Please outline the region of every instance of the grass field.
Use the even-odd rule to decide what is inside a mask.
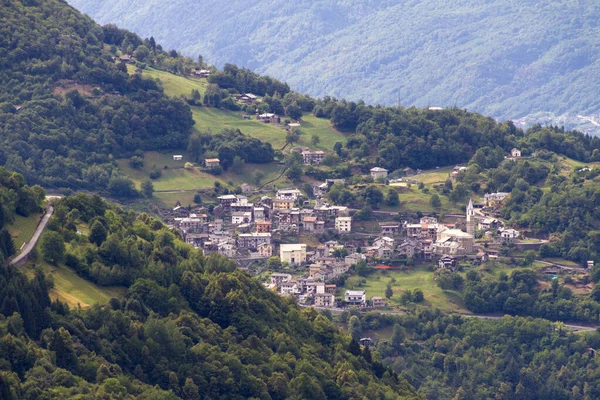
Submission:
[[[135,182],[137,187],[140,188],[141,182],[148,178],[150,173],[154,167],[159,168],[163,176],[153,181],[154,190],[192,190],[209,187],[213,187],[215,181],[225,184],[223,179],[201,171],[196,169],[187,170],[182,168],[189,156],[184,152],[161,153],[153,151],[144,153],[144,166],[139,169],[132,169],[127,158],[118,160],[119,167]],[[173,154],[180,154],[184,155],[183,161],[175,161],[171,158]],[[164,169],[165,164],[168,168]]]
[[[261,171],[263,175],[261,182],[266,182],[277,177],[282,170],[282,166],[278,164],[247,164],[243,171],[238,174],[228,171],[218,176],[206,173],[196,168],[190,169],[182,168],[189,156],[184,152],[161,153],[153,151],[144,153],[144,166],[138,170],[130,167],[128,158],[117,160],[120,168],[134,181],[138,189],[143,181],[148,178],[151,171],[156,167],[162,172],[161,177],[152,181],[156,191],[164,190],[169,191],[192,190],[212,188],[216,180],[226,187],[230,182],[234,187],[244,183],[248,183],[254,186],[254,176],[257,171]],[[175,200],[173,204],[179,200],[183,204],[191,204],[186,197],[193,198],[193,193],[186,193],[184,198]],[[184,156],[183,161],[173,161],[172,154],[180,154]],[[159,198],[166,200],[168,196],[164,196]],[[170,205],[173,196],[167,201]],[[158,198],[160,192],[154,192]],[[286,182],[285,178],[281,178],[284,184]],[[164,169],[165,164],[168,168]]]
[[[442,184],[449,178],[450,174],[453,170],[453,167],[447,167],[443,168],[425,171],[410,178],[422,182],[426,185]]]
[[[7,227],[13,239],[16,249],[19,250],[25,242],[29,241],[38,225],[40,218],[40,214],[33,214],[28,217],[24,217],[16,214],[15,221],[11,225]]]
[[[49,291],[49,295],[52,300],[57,298],[62,302],[66,303],[72,308],[79,307],[86,308],[95,304],[106,304],[112,297],[123,297],[126,291],[125,287],[102,287],[95,284],[80,277],[73,271],[67,267],[63,266],[53,266],[38,260],[35,264],[41,268],[46,275],[51,277],[54,283],[54,288]],[[30,263],[29,263],[24,266],[26,272],[31,276],[34,272]]]
[[[151,68],[145,68],[142,73],[143,77],[155,79],[159,79],[162,83],[163,88],[166,94],[173,97],[180,96],[184,96],[190,99],[192,89],[197,89],[202,96],[205,93],[208,83],[206,79],[194,78],[187,78],[169,73],[167,72]],[[134,73],[135,69],[135,65],[128,65],[127,67],[130,74]]]
[[[425,298],[424,305],[429,306],[436,307],[446,311],[466,312],[459,294],[451,291],[445,292],[440,289],[433,280],[433,271],[428,271],[423,267],[418,267],[410,271],[377,271],[366,278],[368,282],[363,286],[358,288],[357,283],[360,277],[354,276],[348,279],[342,290],[350,289],[365,290],[369,300],[372,296],[378,296],[385,297],[385,289],[387,284],[392,278],[396,278],[396,283],[392,285],[394,294],[388,303],[392,305],[399,305],[401,293],[406,290],[412,290],[419,288],[424,292]]]
[[[227,128],[239,129],[244,133],[268,142],[277,150],[285,145],[286,132],[283,127],[252,120],[243,119],[241,110],[236,112],[227,110],[202,107],[191,107],[197,130],[204,131],[210,129],[214,134]],[[307,115],[302,118],[300,131],[302,132],[298,145],[314,148],[331,150],[336,142],[346,143],[346,137],[334,128],[328,120],[317,118],[312,115]],[[196,89],[203,95],[208,85],[207,79],[187,78],[151,68],[145,68],[142,76],[160,80],[167,96],[181,96],[190,97],[192,89]],[[317,146],[312,145],[311,141],[312,135],[317,135],[320,140]],[[128,65],[128,70],[132,75],[135,70],[134,65]]]

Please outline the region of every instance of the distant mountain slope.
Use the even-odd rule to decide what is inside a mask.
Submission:
[[[92,0],[70,0],[71,4],[103,23],[116,23],[143,36],[153,36],[160,42],[194,56],[201,54],[209,61],[219,66],[226,62],[232,62],[285,80],[296,90],[314,95],[332,95],[371,103],[415,105],[458,106],[501,118],[518,118],[544,112],[557,116],[565,114],[594,114],[600,112],[600,103],[597,96],[600,70],[599,24],[600,4],[592,0],[572,1],[518,1],[457,0],[445,2],[430,0],[403,1],[397,0],[376,0],[356,2],[345,0],[302,0],[291,2],[280,0],[232,0],[224,4],[218,0],[191,1],[175,0],[167,3],[156,0],[138,1],[109,0],[101,2]]]

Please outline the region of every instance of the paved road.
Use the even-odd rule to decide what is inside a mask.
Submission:
[[[14,265],[19,266],[26,261],[27,261],[29,254],[35,247],[49,220],[52,215],[53,215],[54,209],[52,206],[48,206],[46,213],[42,219],[32,237],[29,242],[27,242],[21,253],[10,262],[10,265]]]
[[[468,314],[456,312],[449,312],[446,314],[454,314],[459,315],[466,318],[473,318],[491,320],[501,319],[505,315],[496,315],[474,314]],[[563,323],[564,326],[570,330],[577,332],[586,331],[591,331],[595,330],[600,327],[600,325],[582,325],[566,323]],[[384,314],[401,315],[405,313],[404,311],[400,310],[381,310],[373,309],[367,311],[372,311]],[[349,308],[334,308],[318,307],[314,307],[316,309],[323,310],[327,309],[334,314],[340,314],[341,312],[349,310]],[[301,305],[301,307],[312,307],[312,306]],[[554,322],[560,322],[559,320]],[[547,320],[551,322],[553,321]]]

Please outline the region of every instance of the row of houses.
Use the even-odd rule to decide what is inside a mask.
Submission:
[[[270,282],[266,286],[272,289],[283,295],[294,296],[298,298],[301,303],[307,303],[311,301],[314,306],[324,308],[333,308],[341,305],[348,306],[367,307],[367,298],[365,290],[346,290],[341,300],[337,301],[335,296],[337,288],[335,284],[327,284],[310,276],[297,278],[290,274],[280,273],[274,273],[271,276]],[[382,297],[372,296],[371,301],[371,307],[384,307],[386,304]]]

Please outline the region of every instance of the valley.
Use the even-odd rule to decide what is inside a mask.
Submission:
[[[59,0],[34,1],[6,0],[0,14],[0,352],[0,399],[92,398],[144,400],[275,399],[591,399],[600,397],[600,358],[595,356],[600,342],[600,138],[560,126],[534,125],[526,128],[457,107],[382,106],[327,96],[316,98],[297,91],[284,82],[226,62],[220,69],[201,58],[110,24],[102,26]],[[315,3],[301,12],[351,19],[362,27],[388,13],[385,25],[397,28],[398,21],[390,9],[418,7],[424,2],[348,4],[339,15],[339,2]],[[496,9],[488,3],[475,10],[454,9],[456,21]],[[255,12],[259,0],[239,10],[259,29],[262,16]],[[221,6],[219,29],[240,17],[226,14],[239,5]],[[280,47],[303,75],[302,59],[289,47]],[[294,28],[312,33],[318,42],[325,27],[299,25]],[[524,57],[525,51],[496,58],[507,62]],[[431,11],[432,22],[454,3]],[[450,31],[457,38],[469,47],[468,34]],[[493,110],[513,107],[498,97]],[[506,18],[516,5],[509,2],[500,14]],[[348,21],[339,20],[329,33],[339,32]],[[525,95],[521,105],[535,107],[538,103]],[[541,4],[540,15],[551,15],[554,9]],[[162,7],[161,16],[176,8],[177,2]],[[492,40],[485,35],[479,45],[488,49]],[[466,84],[471,66],[462,62]],[[349,80],[343,87],[362,91]],[[271,26],[285,26],[285,20],[273,20]],[[272,68],[287,69],[272,58]],[[593,106],[579,114],[594,116]],[[589,10],[582,3],[581,23]],[[589,64],[579,59],[582,75]],[[565,109],[574,104],[560,97]],[[243,52],[245,42],[230,51]],[[383,97],[393,84],[379,89]],[[190,15],[197,5],[187,4]]]

